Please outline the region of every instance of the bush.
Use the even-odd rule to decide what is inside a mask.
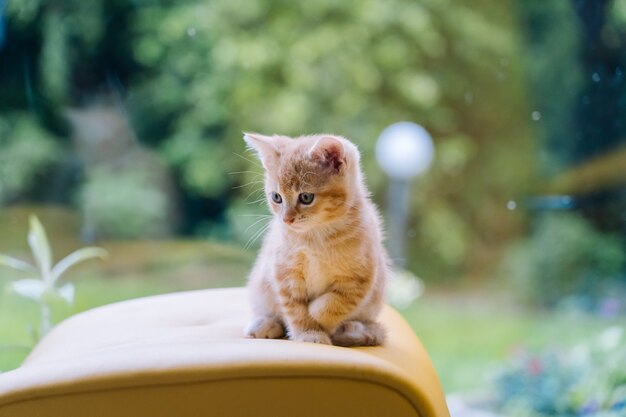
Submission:
[[[149,173],[142,170],[128,170],[121,172],[112,172],[106,169],[91,170],[80,194],[80,203],[84,218],[84,238],[91,240],[102,237],[129,238],[162,236],[170,227],[167,209],[167,199],[165,194],[153,185]]]
[[[575,296],[586,298],[588,302],[595,302],[603,295],[618,281],[625,259],[623,244],[619,238],[601,232],[595,229],[583,218],[571,213],[551,213],[540,216],[534,226],[530,237],[517,243],[509,252],[505,261],[504,272],[531,300],[547,306],[553,306],[564,297]]]
[[[33,117],[26,114],[16,113],[0,117],[0,204],[19,197],[32,188],[37,175],[57,160],[59,153],[59,147],[51,135],[44,130]]]

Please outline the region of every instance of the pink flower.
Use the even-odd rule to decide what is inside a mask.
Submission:
[[[532,376],[536,376],[540,374],[543,370],[544,367],[542,361],[538,358],[531,358],[527,363],[527,373]]]

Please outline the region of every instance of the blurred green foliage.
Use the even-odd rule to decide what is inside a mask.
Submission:
[[[582,29],[574,8],[570,2],[527,1],[521,9],[521,17],[528,25],[524,64],[530,85],[534,87],[529,91],[538,120],[533,126],[537,135],[542,138],[543,147],[538,155],[540,161],[539,166],[544,175],[554,175],[560,172],[571,163],[571,156],[566,151],[579,129],[575,122],[575,108],[584,85],[583,74],[579,63],[581,51],[581,39]]]
[[[234,188],[254,180],[259,168],[247,160],[240,132],[246,130],[293,135],[315,132],[331,132],[348,136],[360,146],[368,182],[379,204],[384,206],[386,180],[372,155],[376,138],[386,125],[403,120],[418,121],[434,134],[438,152],[432,172],[414,185],[410,231],[410,267],[422,276],[451,276],[472,265],[477,267],[492,260],[475,254],[490,248],[495,251],[520,231],[520,217],[506,210],[506,201],[528,188],[533,175],[533,144],[529,140],[528,117],[519,55],[520,42],[513,1],[484,0],[470,5],[458,0],[434,1],[391,0],[291,2],[279,0],[189,0],[182,2],[135,1],[95,2],[88,7],[81,1],[7,1],[9,30],[25,33],[40,24],[39,51],[35,59],[38,75],[32,77],[54,118],[64,107],[84,102],[100,92],[103,84],[115,89],[124,84],[125,105],[140,140],[160,152],[175,171],[185,197],[216,208],[209,219],[196,216],[187,230],[246,241],[258,230],[239,214],[261,213],[265,210],[248,204],[253,187]],[[124,224],[123,210],[102,209],[111,224]],[[123,201],[125,186],[109,189],[111,200]],[[104,182],[86,186],[92,191],[103,187]],[[124,43],[113,33],[124,34]]]
[[[53,136],[41,127],[33,117],[25,113],[14,113],[0,116],[0,205],[18,197],[32,188],[38,175],[56,161],[59,156],[59,147]]]
[[[386,180],[374,158],[375,139],[385,126],[408,119],[424,125],[435,137],[436,155],[432,170],[413,184],[409,229],[409,268],[426,279],[469,275],[487,276],[507,247],[524,232],[526,222],[524,210],[507,209],[507,204],[536,191],[537,171],[550,175],[566,166],[570,157],[560,151],[575,135],[575,102],[587,81],[579,66],[582,31],[572,4],[564,2],[482,0],[470,3],[457,0],[388,0],[291,2],[283,0],[189,0],[174,2],[151,0],[82,1],[78,0],[6,0],[7,41],[0,53],[0,84],[6,97],[0,108],[31,110],[40,126],[62,144],[68,136],[62,114],[69,107],[84,108],[106,95],[121,108],[140,142],[160,154],[174,172],[180,197],[184,232],[247,243],[264,224],[254,215],[265,213],[257,191],[260,168],[245,151],[241,135],[244,130],[295,135],[314,132],[332,132],[349,137],[359,145],[368,182],[378,204],[385,208]],[[100,175],[85,175],[86,186],[65,189],[69,200],[85,203],[86,195],[107,196],[93,216],[117,237],[138,237],[151,227],[125,226],[133,205],[127,196],[140,194],[142,180],[130,175],[118,185]],[[149,195],[146,219],[168,218],[162,195]],[[618,27],[624,16],[623,7],[614,1],[607,15]],[[41,165],[33,165],[33,172],[40,172]]]
[[[100,235],[129,239],[143,237],[152,237],[157,236],[162,232],[158,225],[167,222],[166,196],[153,186],[147,172],[140,169],[126,171],[121,174],[105,169],[96,169],[91,171],[89,177],[79,194],[80,204],[86,217],[86,229],[84,233],[95,235],[85,237],[92,238]]]
[[[534,232],[527,238],[516,243],[508,254],[504,272],[511,282],[532,300],[551,307],[565,297],[576,296],[583,299],[580,307],[594,307],[599,298],[611,292],[611,286],[616,285],[623,270],[626,257],[623,248],[624,242],[617,236],[613,236],[597,231],[584,219],[574,214],[559,212],[540,215],[534,225]]]

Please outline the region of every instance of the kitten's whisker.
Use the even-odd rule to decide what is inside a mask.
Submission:
[[[233,152],[233,154],[245,160],[262,169],[264,168],[256,162],[241,155],[235,152]]]
[[[264,182],[265,181],[254,180],[256,181],[251,181],[245,184],[232,187],[232,189],[236,189],[243,188],[247,186],[249,186],[255,184],[263,184]]]
[[[270,227],[271,223],[272,222],[268,222],[265,226],[262,227],[258,230],[253,235],[248,241],[244,247],[244,251],[248,249],[255,243],[258,238],[264,234],[266,230]]]
[[[271,217],[274,215],[268,214],[239,214],[236,216],[241,217]]]
[[[264,195],[263,197],[251,202],[247,202],[248,205],[256,204],[266,201],[266,199]]]
[[[262,203],[266,200],[264,199],[259,199],[261,200],[257,200],[252,202],[246,203],[249,205],[255,205],[262,206]]]
[[[243,200],[249,205],[255,203],[256,203],[260,200],[265,200],[266,198],[265,193],[260,193],[252,192]],[[255,200],[251,202],[250,200]]]
[[[250,248],[260,233],[264,233],[262,232],[268,227],[270,223],[267,224],[262,226],[252,234],[252,235],[248,240],[244,246],[244,250]]]
[[[253,174],[256,176],[261,176],[265,175],[261,172],[251,171],[237,171],[233,172],[229,172],[228,175],[243,174]]]
[[[248,232],[249,229],[262,221],[267,220],[269,220],[265,217],[262,217],[254,222],[245,229],[244,234]]]
[[[261,188],[253,190],[243,199],[247,200],[255,193],[265,193],[265,189],[264,188]],[[259,198],[257,197],[259,196],[255,197],[253,198]]]

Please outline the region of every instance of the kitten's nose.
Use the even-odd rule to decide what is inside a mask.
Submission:
[[[294,223],[295,219],[295,217],[291,216],[285,216],[284,215],[283,220],[286,224],[290,224]]]

